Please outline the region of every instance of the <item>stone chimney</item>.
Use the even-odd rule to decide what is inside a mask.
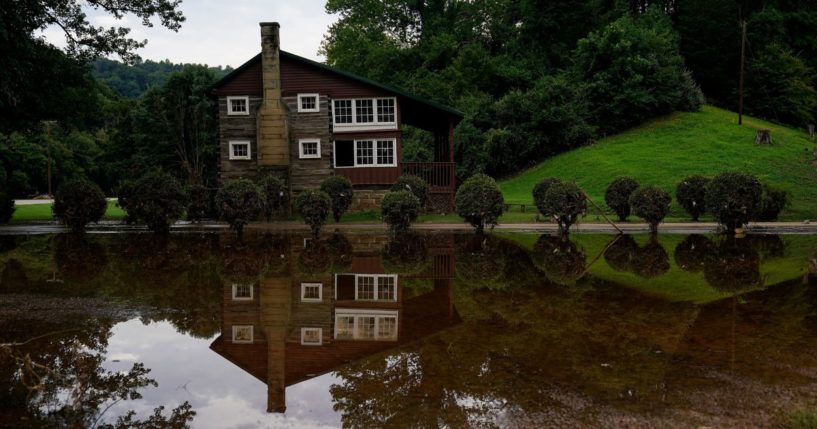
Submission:
[[[257,134],[258,160],[258,167],[285,166],[289,165],[289,138],[287,124],[287,110],[281,98],[280,47],[279,24],[275,22],[261,22],[260,27],[262,51],[261,55],[263,100],[258,112]]]

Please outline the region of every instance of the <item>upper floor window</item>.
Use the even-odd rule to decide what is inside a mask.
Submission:
[[[392,129],[396,128],[396,98],[365,98],[363,99],[343,99],[333,100],[333,123],[335,128],[339,130],[349,130]]]
[[[298,94],[298,112],[304,113],[313,112],[320,112],[319,99],[319,94]]]
[[[228,115],[249,115],[249,96],[240,96],[238,97],[227,97],[227,111]]]

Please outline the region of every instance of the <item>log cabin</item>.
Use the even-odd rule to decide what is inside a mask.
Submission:
[[[463,116],[460,112],[401,90],[280,50],[279,23],[262,22],[261,27],[262,52],[216,82],[212,93],[218,100],[219,144],[220,148],[219,176],[222,181],[241,177],[256,178],[268,174],[279,176],[287,183],[292,197],[302,190],[318,188],[323,180],[330,175],[341,175],[350,179],[356,192],[351,210],[370,210],[378,208],[382,198],[400,174],[412,174],[427,180],[431,191],[429,210],[451,212],[455,190],[454,129]],[[434,162],[401,162],[403,126],[411,126],[431,132],[434,137]]]

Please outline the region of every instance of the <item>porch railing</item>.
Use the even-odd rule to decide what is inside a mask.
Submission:
[[[453,192],[455,188],[456,166],[455,162],[406,162],[401,164],[401,174],[409,174],[417,176],[425,180],[429,185],[432,192]]]

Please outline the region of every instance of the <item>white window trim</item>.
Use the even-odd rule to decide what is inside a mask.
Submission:
[[[301,302],[323,302],[322,296],[323,288],[323,283],[301,283]],[[305,298],[305,294],[307,287],[318,287],[319,294],[319,298],[315,299],[316,298]]]
[[[308,138],[306,139],[299,139],[299,159],[321,159],[321,140],[317,138]],[[317,155],[305,155],[303,148],[304,143],[317,143]]]
[[[249,140],[229,140],[229,146],[228,150],[229,160],[252,160],[251,144]],[[247,156],[235,156],[233,150],[234,145],[240,144],[247,144]]]
[[[383,302],[397,302],[398,279],[398,275],[394,274],[355,274],[355,300],[365,301],[374,302],[372,301]],[[363,299],[358,297],[359,281],[360,277],[374,277],[374,299]],[[393,278],[394,280],[393,284],[394,288],[394,299],[378,299],[379,294],[380,280],[382,278]]]
[[[232,325],[232,343],[237,344],[252,344],[254,341],[254,325]],[[235,340],[236,335],[237,331],[242,328],[250,328],[250,340]]]
[[[323,337],[322,332],[322,328],[308,327],[301,327],[301,345],[310,346],[321,346]],[[311,342],[305,342],[305,336],[308,331],[318,331],[318,339],[319,339],[317,343]]]
[[[399,315],[397,310],[381,310],[359,309],[336,309],[335,314],[333,338],[338,339],[338,319],[342,317],[354,317],[353,338],[350,340],[384,341],[397,341],[399,338]],[[374,338],[365,338],[359,337],[359,327],[358,318],[363,317],[375,317]],[[380,321],[385,318],[394,318],[395,322],[395,333],[394,337],[386,337],[388,338],[379,337],[379,327]],[[343,340],[349,340],[345,338]]]
[[[366,97],[364,98],[344,98],[332,100],[332,119],[333,129],[340,131],[360,131],[390,129],[397,129],[398,107],[396,97]],[[335,103],[338,101],[345,101],[349,99],[352,103],[352,123],[335,123]],[[377,99],[392,99],[394,102],[394,116],[395,120],[390,122],[379,122],[377,108]],[[373,122],[357,123],[357,100],[371,100],[373,104]]]
[[[300,113],[311,113],[320,112],[320,98],[319,94],[315,93],[306,93],[302,94],[297,94],[297,111]],[[314,109],[306,109],[302,108],[301,99],[308,97],[314,97],[316,101]]]
[[[249,100],[249,96],[227,96],[227,114],[230,116],[245,116],[249,115],[250,105]],[[246,105],[246,112],[233,111],[231,100],[244,100]]]
[[[333,141],[333,148],[332,152],[333,156],[333,164],[334,168],[362,168],[385,167],[397,167],[397,159],[398,155],[397,146],[397,138],[365,138],[361,139],[353,139],[353,154],[354,166],[337,166],[336,159],[335,141]],[[374,143],[373,150],[373,164],[369,164],[357,165],[357,153],[358,143],[363,141],[371,141]],[[392,141],[393,152],[392,163],[388,164],[377,164],[377,141]],[[338,139],[344,141],[349,141],[346,139]]]
[[[248,284],[232,283],[232,300],[237,301],[250,301],[254,299],[254,285]],[[250,286],[250,297],[241,297],[237,296],[237,290],[238,286]]]

